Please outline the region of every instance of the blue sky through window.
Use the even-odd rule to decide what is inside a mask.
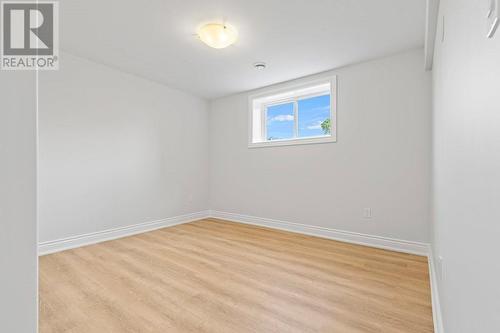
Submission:
[[[270,140],[289,139],[294,137],[294,104],[292,101],[291,103],[281,104],[269,107],[267,110],[267,139]]]
[[[298,123],[299,137],[308,137],[325,135],[321,127],[321,123],[330,117],[330,95],[325,95],[299,100],[298,103]]]
[[[325,120],[330,118],[330,95],[323,95],[297,101],[298,109],[298,137],[311,137],[325,135],[321,125]],[[267,108],[267,140],[272,140],[289,139],[294,138],[294,128],[295,124],[294,113],[294,102],[287,103],[271,106]]]

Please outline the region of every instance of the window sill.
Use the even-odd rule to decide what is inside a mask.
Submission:
[[[274,147],[281,146],[300,145],[311,144],[332,143],[336,143],[336,136],[329,136],[327,137],[305,138],[299,139],[279,140],[262,142],[250,143],[248,144],[248,148],[257,148]]]

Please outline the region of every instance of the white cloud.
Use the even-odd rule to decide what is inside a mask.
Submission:
[[[292,121],[294,120],[294,116],[292,115],[278,115],[268,120],[271,121],[277,121],[281,122],[288,121]]]
[[[309,110],[309,112],[322,111],[328,111],[330,110],[330,106],[328,105],[324,106],[322,106],[313,108]]]
[[[311,125],[307,126],[307,129],[312,130],[321,129],[321,124],[322,122],[320,121],[315,122],[313,125]]]

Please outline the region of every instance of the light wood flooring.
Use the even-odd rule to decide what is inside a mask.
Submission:
[[[40,333],[53,333],[202,332],[233,333],[257,332],[268,333],[273,332],[408,333],[422,333],[433,332],[428,266],[426,258],[297,234],[213,219],[208,219],[40,257]]]

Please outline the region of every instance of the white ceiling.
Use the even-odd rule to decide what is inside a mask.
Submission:
[[[60,4],[60,28],[61,48],[66,51],[207,98],[214,98],[264,86],[421,46],[424,42],[425,0],[62,0]],[[200,42],[194,35],[198,26],[203,23],[225,20],[239,30],[240,40],[229,48],[220,50],[212,49]],[[257,71],[251,65],[257,61],[265,61],[269,67],[263,71]]]

